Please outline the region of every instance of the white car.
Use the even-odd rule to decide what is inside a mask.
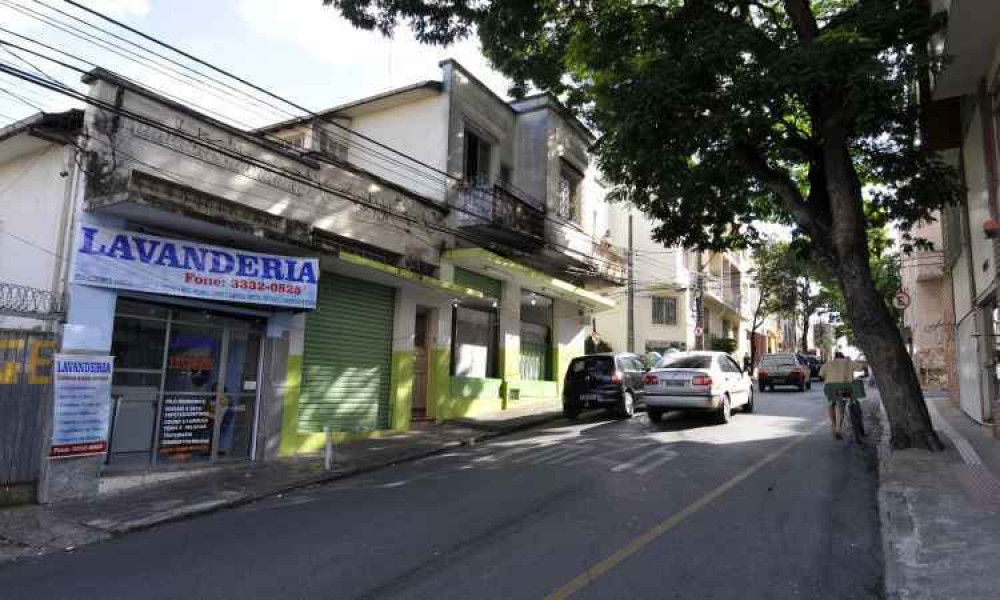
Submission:
[[[729,355],[723,352],[690,352],[670,355],[664,358],[657,367],[646,373],[644,381],[644,398],[647,415],[652,422],[659,422],[665,411],[674,409],[711,411],[717,423],[728,423],[734,408],[742,407],[744,412],[752,412],[754,407],[754,394],[752,380]]]

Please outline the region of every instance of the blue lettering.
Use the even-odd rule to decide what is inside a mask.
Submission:
[[[116,235],[111,247],[106,251],[106,255],[112,258],[118,258],[122,260],[134,261],[135,260],[128,237],[124,235]]]
[[[97,229],[88,227],[83,227],[82,230],[84,234],[82,245],[79,250],[81,253],[88,254],[104,254],[103,244],[100,249],[95,249],[93,245],[94,243],[94,239],[98,231]]]
[[[161,266],[165,266],[175,268],[182,268],[179,262],[174,244],[164,243],[159,256],[155,264]]]
[[[155,240],[148,240],[144,238],[136,236],[133,236],[140,262],[147,264],[151,262],[157,249],[162,242]]]
[[[314,263],[310,261],[305,261],[303,264],[298,276],[298,281],[303,283],[316,284],[317,280],[316,274],[314,268]]]
[[[212,254],[212,265],[209,271],[213,273],[226,274],[231,273],[234,269],[235,263],[234,258],[229,253],[213,250],[209,252]]]
[[[185,246],[183,248],[184,253],[183,268],[189,270],[204,271],[206,263],[207,249]]]
[[[245,276],[254,277],[258,276],[257,267],[258,266],[256,257],[247,255],[241,255],[243,254],[237,256],[238,266],[238,276]]]
[[[280,281],[284,279],[281,270],[281,261],[273,258],[266,257],[261,259],[262,269],[261,277],[268,279],[272,279]]]

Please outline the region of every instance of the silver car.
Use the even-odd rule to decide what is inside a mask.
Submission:
[[[744,412],[752,412],[754,407],[754,393],[751,379],[728,354],[721,352],[691,352],[675,354],[665,357],[657,366],[646,374],[644,382],[644,396],[647,414],[651,422],[660,422],[665,411],[674,409],[710,411],[717,423],[728,423],[734,408],[742,407]]]

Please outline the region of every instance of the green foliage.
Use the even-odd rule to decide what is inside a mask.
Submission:
[[[731,354],[736,351],[738,344],[736,340],[731,338],[713,337],[710,342],[710,350],[724,352]]]
[[[918,2],[891,0],[666,0],[646,3],[623,0],[453,1],[448,3],[406,0],[324,0],[357,26],[390,34],[399,23],[408,23],[420,41],[444,45],[477,31],[491,64],[514,80],[516,95],[535,88],[556,93],[601,134],[595,148],[604,177],[613,184],[612,197],[641,207],[662,222],[655,235],[663,244],[710,249],[743,247],[760,239],[756,224],[761,221],[793,222],[814,238],[832,225],[824,168],[824,127],[843,129],[859,184],[876,184],[865,189],[871,204],[906,229],[954,197],[958,186],[952,170],[918,144],[916,95],[912,84],[928,61],[915,51],[942,23]],[[802,195],[802,206],[794,206],[779,190],[788,182]],[[789,7],[805,7],[798,15],[788,11]]]

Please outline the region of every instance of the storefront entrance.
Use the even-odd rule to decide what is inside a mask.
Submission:
[[[115,366],[112,392],[114,407],[108,463],[111,467],[140,468],[150,465],[173,465],[229,459],[246,459],[252,456],[258,400],[261,347],[265,323],[263,318],[244,317],[204,310],[167,306],[118,298],[112,344]]]

